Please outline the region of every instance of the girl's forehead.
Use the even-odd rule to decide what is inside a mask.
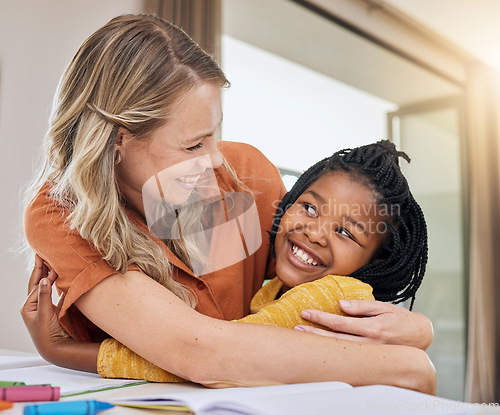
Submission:
[[[342,171],[334,171],[325,173],[318,178],[305,190],[304,194],[309,193],[321,199],[325,202],[335,200],[345,199],[355,201],[363,201],[367,203],[376,203],[375,191],[372,189],[359,178],[351,173]]]

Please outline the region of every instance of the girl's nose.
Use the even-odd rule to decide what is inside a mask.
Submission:
[[[327,237],[328,229],[324,226],[327,224],[322,224],[321,221],[316,220],[316,221],[308,223],[304,231],[311,243],[316,243],[322,246],[327,246]]]

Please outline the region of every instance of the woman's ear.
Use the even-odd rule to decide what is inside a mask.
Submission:
[[[131,133],[129,131],[122,127],[120,127],[116,136],[115,147],[115,160],[120,159],[120,160],[125,156],[128,146],[129,141],[133,138]],[[120,156],[117,155],[118,151],[120,154]]]

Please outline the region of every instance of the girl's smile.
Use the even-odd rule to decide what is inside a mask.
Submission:
[[[290,256],[290,260],[296,263],[297,268],[304,267],[304,269],[311,269],[310,266],[315,268],[324,266],[320,258],[316,255],[312,249],[305,246],[298,242],[293,242],[289,240],[288,243],[288,247]]]

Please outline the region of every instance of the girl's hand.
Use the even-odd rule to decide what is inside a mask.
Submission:
[[[350,316],[342,316],[315,310],[304,310],[301,315],[305,319],[322,325],[334,331],[329,331],[303,325],[296,326],[296,330],[342,339],[363,342],[393,344],[411,346],[426,350],[432,342],[433,336],[433,329],[431,321],[422,314],[409,311],[402,307],[392,304],[375,301],[352,300],[346,301],[342,300],[339,302],[341,309]]]
[[[36,254],[34,267],[29,281],[28,290],[29,294],[21,309],[21,315],[39,354],[46,360],[57,365],[74,369],[96,372],[97,358],[100,343],[84,343],[73,340],[64,330],[57,319],[64,296],[60,297],[58,305],[52,304],[52,286],[58,276],[54,270],[50,270],[40,257]]]
[[[54,270],[49,270],[47,266],[39,256],[35,254],[35,265],[30,278],[28,286],[28,296],[21,309],[21,314],[25,324],[40,355],[45,358],[57,344],[70,338],[61,326],[58,320],[59,309],[64,297],[62,296],[57,306],[53,305],[52,300],[52,286],[58,276]]]

